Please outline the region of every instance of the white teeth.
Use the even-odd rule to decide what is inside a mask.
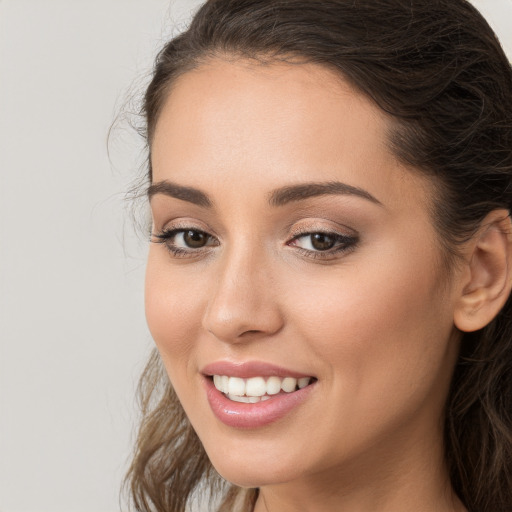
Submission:
[[[280,378],[276,376],[270,376],[266,381],[264,377],[254,377],[247,379],[226,376],[214,375],[213,380],[215,387],[233,401],[248,403],[254,403],[268,399],[273,395],[278,394],[281,390],[286,393],[290,393],[297,390],[306,387],[311,381],[311,377],[306,377],[298,379],[291,377]]]
[[[249,403],[255,403],[267,400],[271,397],[267,396],[256,397],[248,396],[239,396],[235,395],[227,394],[227,396],[230,400],[238,402]]]
[[[227,395],[230,400],[238,402],[251,403],[251,397],[241,396],[234,395],[230,394]]]
[[[281,389],[286,392],[290,392],[295,391],[295,390],[297,386],[297,379],[291,377],[287,377],[285,378],[284,378],[281,384]]]
[[[245,380],[240,378],[234,377],[230,377],[229,380],[228,390],[228,394],[232,395],[243,396],[245,393]]]
[[[267,389],[267,394],[270,395],[274,395],[280,392],[281,390],[281,379],[277,377],[273,376],[268,379],[266,383]]]
[[[253,397],[258,397],[262,396],[266,394],[267,388],[265,380],[261,377],[255,377],[247,380],[246,384],[246,388],[245,395]]]
[[[227,394],[229,391],[229,377],[227,376],[222,376],[221,379],[221,386],[220,390],[224,393]]]

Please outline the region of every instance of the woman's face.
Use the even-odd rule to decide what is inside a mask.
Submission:
[[[148,323],[176,393],[215,467],[226,479],[243,486],[258,486],[317,478],[368,475],[385,467],[388,474],[398,465],[436,459],[441,451],[442,411],[457,351],[458,337],[453,326],[453,308],[457,291],[456,275],[448,281],[437,237],[429,215],[432,187],[420,174],[403,167],[387,149],[388,122],[378,108],[327,69],[314,65],[260,64],[214,60],[178,78],[159,117],[152,147],[153,183],[150,192],[153,225],[146,280],[146,311]]]

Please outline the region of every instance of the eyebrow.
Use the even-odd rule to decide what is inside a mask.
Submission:
[[[147,190],[147,195],[149,200],[157,194],[163,194],[178,199],[192,203],[205,208],[210,208],[214,205],[208,195],[196,188],[179,185],[165,180],[150,185]]]
[[[276,207],[283,206],[289,203],[303,200],[314,197],[325,195],[350,195],[359,197],[382,206],[381,202],[367,191],[341,182],[332,181],[330,182],[313,182],[287,186],[282,187],[271,192],[269,196],[269,204]],[[192,187],[184,186],[164,180],[150,185],[147,190],[147,194],[149,201],[154,196],[158,194],[163,194],[174,198],[192,203],[205,208],[213,208],[213,202],[207,194],[196,188]]]
[[[269,203],[274,206],[282,206],[291,202],[299,201],[313,197],[325,195],[353,195],[370,201],[378,205],[382,206],[381,202],[366,190],[343,183],[335,181],[318,183],[314,182],[282,187],[272,192],[270,195]]]

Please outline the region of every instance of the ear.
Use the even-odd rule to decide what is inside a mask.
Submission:
[[[459,330],[466,332],[475,331],[484,327],[496,316],[504,305],[510,293],[512,286],[512,223],[508,211],[500,209],[490,212],[483,221],[479,230],[469,243],[462,274],[462,283],[461,293],[454,312],[454,323]]]

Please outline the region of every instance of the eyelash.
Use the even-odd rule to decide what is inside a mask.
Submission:
[[[357,236],[341,234],[333,232],[319,230],[317,231],[307,231],[294,234],[292,239],[286,243],[287,246],[294,247],[300,254],[313,259],[320,259],[327,260],[332,259],[337,256],[352,251],[357,245],[359,241]],[[151,233],[151,243],[163,244],[173,257],[180,258],[192,258],[200,255],[208,251],[210,247],[214,247],[219,245],[218,240],[214,237],[206,232],[192,227],[188,228],[180,228],[182,227],[162,231],[159,234]],[[294,246],[293,243],[302,238],[314,236],[312,235],[322,235],[334,239],[333,247],[325,250],[312,250]],[[177,247],[174,242],[175,236],[190,232],[208,237],[209,241],[214,240],[213,244],[208,245],[198,248],[187,248]]]
[[[152,233],[152,237],[151,242],[161,244],[163,244],[166,248],[174,257],[179,258],[193,257],[201,254],[208,250],[209,247],[218,245],[218,240],[216,244],[204,246],[196,249],[192,248],[185,249],[187,248],[178,247],[173,243],[176,236],[180,234],[184,234],[188,232],[192,232],[196,234],[204,235],[210,239],[217,240],[206,232],[192,227],[188,228],[180,228],[182,227],[162,231],[157,234]]]
[[[355,249],[359,240],[357,236],[353,235],[339,234],[340,233],[318,230],[320,231],[312,231],[300,232],[294,235],[292,239],[286,245],[294,247],[297,251],[307,257],[315,259],[321,259],[326,260],[333,259],[337,256],[348,253]],[[333,247],[325,250],[312,250],[292,245],[293,243],[302,238],[312,237],[314,235],[322,235],[331,238],[333,241]]]

